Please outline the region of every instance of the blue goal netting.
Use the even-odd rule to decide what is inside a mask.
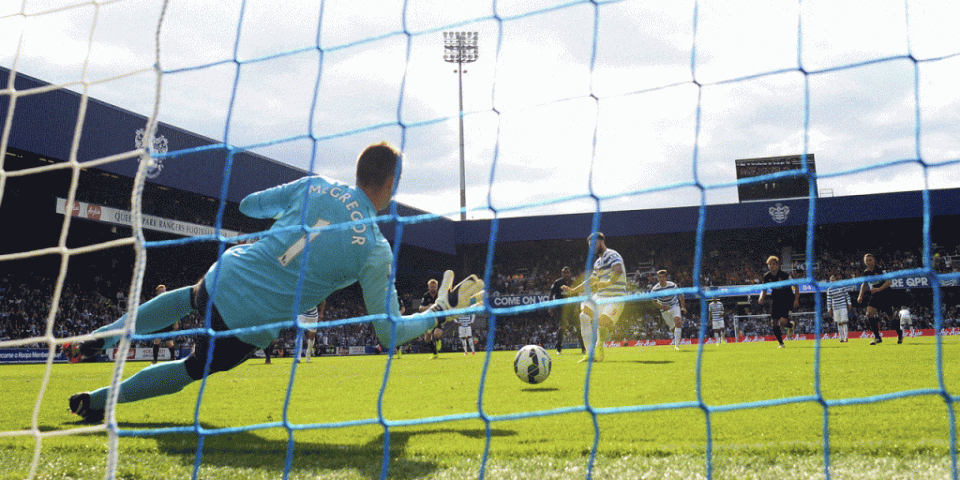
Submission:
[[[601,230],[602,219],[612,211],[679,206],[698,206],[691,283],[679,291],[701,302],[696,369],[697,401],[602,407],[590,403],[593,365],[588,363],[581,406],[498,415],[483,410],[497,324],[502,317],[580,302],[583,298],[501,307],[487,301],[466,311],[488,315],[477,411],[400,421],[382,414],[393,357],[386,364],[375,417],[343,422],[297,424],[286,418],[268,423],[212,429],[200,425],[200,411],[207,380],[203,379],[192,425],[145,430],[116,424],[116,387],[108,400],[106,426],[81,428],[76,432],[105,430],[109,433],[108,478],[117,474],[120,437],[185,433],[199,436],[193,475],[199,477],[206,438],[268,428],[286,428],[289,440],[283,478],[292,474],[296,431],[378,425],[384,429],[380,478],[388,478],[395,429],[432,423],[480,420],[487,434],[477,477],[486,479],[493,429],[498,422],[574,413],[590,414],[595,430],[585,477],[593,476],[605,415],[684,409],[701,410],[706,421],[705,477],[714,478],[714,415],[726,412],[806,403],[822,408],[823,476],[831,479],[831,408],[920,396],[942,397],[947,413],[952,479],[958,477],[955,396],[944,377],[943,336],[936,336],[938,387],[835,400],[822,395],[820,374],[822,314],[814,321],[814,381],[812,394],[735,404],[709,404],[702,394],[703,348],[708,335],[707,302],[721,294],[702,281],[709,206],[779,185],[802,185],[806,211],[804,252],[816,252],[825,187],[853,194],[908,189],[920,191],[922,255],[917,265],[870,279],[926,278],[932,291],[934,331],[944,327],[942,287],[956,284],[959,273],[936,270],[932,190],[949,186],[959,161],[955,111],[960,102],[950,81],[960,64],[960,43],[949,34],[949,6],[890,2],[875,11],[839,5],[827,8],[807,2],[778,7],[740,6],[745,12],[696,0],[675,8],[639,1],[495,2],[481,6],[408,1],[356,12],[348,2],[271,6],[247,1],[212,12],[174,2],[157,2],[136,18],[131,2],[83,3],[38,11],[28,3],[0,13],[0,21],[19,27],[19,39],[2,37],[15,53],[1,57],[11,72],[0,93],[6,107],[0,157],[6,156],[16,113],[31,97],[59,87],[81,90],[80,127],[91,96],[138,97],[125,106],[148,116],[140,143],[116,155],[83,159],[79,125],[64,164],[13,172],[0,169],[0,189],[6,180],[62,168],[75,172],[66,205],[73,204],[79,170],[141,157],[134,184],[130,238],[97,244],[96,249],[128,244],[137,252],[131,302],[140,297],[149,250],[217,241],[220,254],[233,243],[257,240],[263,233],[226,234],[222,225],[227,202],[251,170],[235,170],[237,158],[250,152],[290,163],[308,172],[341,176],[361,146],[386,137],[408,156],[400,198],[422,206],[430,196],[438,201],[428,214],[392,207],[386,216],[339,225],[294,227],[310,234],[379,222],[392,225],[393,253],[399,258],[410,229],[468,215],[490,227],[480,273],[488,286],[495,281],[503,219],[542,213],[575,212],[591,215],[589,233]],[[190,159],[211,152],[224,160],[215,189],[220,198],[212,233],[174,240],[149,241],[144,237],[143,188],[160,167],[191,172]],[[17,72],[31,73],[31,31],[47,17],[88,20],[79,77],[66,76],[52,87],[19,92],[13,87]],[[150,55],[122,73],[104,68],[89,76],[109,44],[96,21],[108,23],[112,14],[129,15],[152,33],[138,36]],[[452,160],[457,154],[457,123],[471,122],[468,165],[471,205],[457,207],[455,187],[436,192],[431,178],[455,184],[453,169],[434,159]],[[189,147],[158,145],[154,136],[161,118],[168,125],[211,132],[210,144]],[[792,169],[755,171],[738,179],[731,174],[734,159],[771,157],[796,153]],[[0,262],[55,254],[65,258],[53,295],[60,298],[69,258],[91,249],[61,246],[50,249],[0,253]],[[60,343],[50,315],[44,331],[23,339],[0,339],[0,348],[40,343],[49,348],[48,368]],[[832,286],[859,287],[862,278],[827,283],[810,273],[773,285],[805,286],[819,293]],[[112,382],[119,385],[130,344],[157,336],[131,334],[136,315],[129,315]],[[189,42],[196,16],[221,18],[205,44]],[[438,85],[455,85],[451,69],[461,77],[459,110],[452,97],[436,100]],[[164,335],[207,335],[215,341],[227,334],[211,330],[208,317],[204,327]],[[148,77],[149,92],[122,93],[125,80]],[[362,316],[325,323],[321,330],[386,318]],[[35,476],[43,432],[5,432],[38,438],[31,477]],[[297,330],[297,354],[306,325],[291,319],[280,326]],[[285,401],[290,402],[298,364],[293,362]],[[178,110],[192,108],[213,118],[203,122]],[[622,300],[650,301],[653,295],[639,290]],[[807,254],[802,271],[814,272],[817,258]],[[724,291],[724,295],[753,293],[753,287]],[[857,155],[849,161],[829,161],[830,151],[835,157]],[[245,328],[247,334],[277,326]],[[70,228],[70,215],[64,215],[64,233]],[[816,311],[826,310],[817,294]],[[442,230],[454,237],[457,226]]]

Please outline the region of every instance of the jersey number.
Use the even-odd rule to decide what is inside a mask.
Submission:
[[[302,236],[295,242],[278,258],[278,262],[284,267],[285,267],[302,252],[308,242],[312,241],[320,232],[315,232],[308,235],[306,234]],[[314,229],[324,227],[330,225],[329,221],[323,219],[319,219],[313,226]]]

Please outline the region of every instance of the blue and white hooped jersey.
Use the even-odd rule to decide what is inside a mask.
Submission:
[[[298,321],[302,323],[319,323],[319,311],[317,307],[315,307],[303,313],[298,316]]]
[[[613,266],[619,264],[625,273],[625,268],[623,260],[619,253],[614,250],[607,248],[603,254],[595,260],[593,268],[593,274],[596,275],[599,281],[606,282],[611,281]],[[624,273],[618,280],[611,283],[610,285],[595,292],[593,296],[606,297],[622,296],[626,294],[626,276]]]
[[[712,322],[721,322],[724,320],[723,317],[724,308],[722,302],[711,302],[708,307],[710,316]]]
[[[828,309],[836,310],[845,309],[850,305],[850,299],[847,288],[833,287],[827,289],[827,301]]]
[[[657,303],[665,307],[672,307],[681,305],[677,294],[664,294],[664,295],[656,298]],[[657,283],[651,288],[651,293],[655,294],[659,292],[677,288],[676,284],[668,280],[665,284]]]
[[[240,204],[240,211],[251,218],[277,218],[269,231],[255,243],[234,246],[226,250],[205,275],[205,285],[226,324],[233,329],[287,321],[319,304],[332,293],[357,282],[361,285],[368,314],[390,313],[399,317],[399,308],[394,287],[389,280],[393,254],[376,223],[353,223],[376,217],[376,209],[362,190],[319,176],[308,176],[286,184],[250,194]],[[278,336],[280,328],[274,328],[237,335],[243,341],[263,348]],[[283,227],[300,227],[280,232]],[[306,231],[315,228],[324,228],[320,231]]]

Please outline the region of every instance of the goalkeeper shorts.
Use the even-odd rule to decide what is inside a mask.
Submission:
[[[214,339],[210,335],[202,333],[198,335],[195,341],[195,349],[185,361],[184,365],[189,376],[195,380],[203,379],[205,367],[210,356],[208,374],[229,370],[245,361],[255,353],[258,347],[244,342],[233,336],[218,336]],[[192,305],[202,316],[206,316],[209,299],[203,280],[193,287]],[[216,332],[221,332],[230,330],[217,310],[216,306],[211,304],[210,313],[210,328]],[[212,350],[212,356],[208,353]]]

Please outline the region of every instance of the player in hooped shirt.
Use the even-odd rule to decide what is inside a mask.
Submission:
[[[851,304],[849,294],[846,289],[839,287],[831,287],[827,289],[827,303],[828,313],[837,325],[839,340],[842,344],[848,342],[849,330],[849,308]],[[836,274],[830,276],[829,280],[834,283],[838,278]]]
[[[710,303],[708,307],[709,315],[712,323],[712,327],[717,345],[721,345],[723,341],[725,325],[724,316],[725,311],[723,303],[720,301],[719,297],[715,297]]]
[[[610,300],[626,295],[626,278],[624,262],[619,253],[606,247],[604,234],[597,232],[588,237],[588,244],[593,246],[596,259],[591,274],[576,287],[562,286],[564,294],[579,294],[588,290],[591,297],[582,302],[580,315],[581,333],[585,346],[595,345],[593,360],[598,362],[604,360],[604,342],[610,330],[614,327],[623,311],[624,303]],[[591,356],[589,352],[578,362],[587,362]],[[594,339],[594,325],[597,335]]]
[[[660,309],[663,320],[668,326],[672,325],[673,329],[674,339],[673,344],[676,350],[679,350],[682,334],[682,314],[686,314],[685,301],[684,297],[675,293],[669,293],[656,298],[655,302]],[[651,293],[657,293],[678,288],[674,282],[668,280],[668,273],[665,269],[657,272],[658,283],[651,288]]]

